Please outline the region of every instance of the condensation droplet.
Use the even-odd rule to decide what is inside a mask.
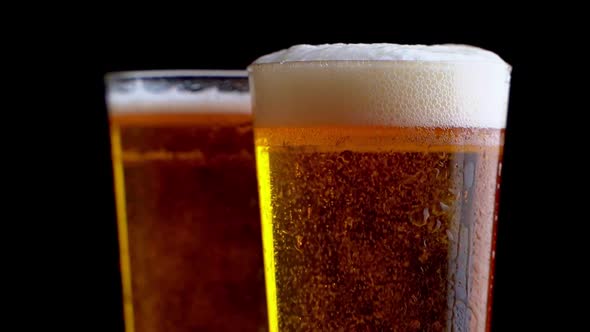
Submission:
[[[421,227],[425,226],[427,223],[427,221],[422,218],[416,218],[410,217],[410,221],[414,226]]]
[[[430,215],[429,210],[428,208],[424,208],[423,213],[424,221],[425,223],[428,219]]]
[[[297,235],[296,238],[296,249],[300,251],[303,249],[303,236],[299,235]]]
[[[441,222],[439,219],[436,219],[436,222],[434,227],[432,231],[433,232],[437,232],[440,228],[442,223]]]
[[[447,236],[450,241],[454,241],[454,237],[450,231],[451,230],[446,230]]]
[[[471,188],[473,184],[474,180],[475,172],[475,166],[473,162],[469,162],[465,165],[464,170],[464,186],[467,188]]]

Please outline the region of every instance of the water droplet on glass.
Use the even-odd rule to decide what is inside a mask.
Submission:
[[[427,221],[422,218],[418,217],[419,218],[410,217],[410,221],[414,226],[421,227],[425,226],[427,223]]]
[[[303,236],[299,235],[297,235],[296,238],[296,249],[300,251],[303,249]]]
[[[451,230],[446,230],[447,236],[450,241],[454,241],[454,237],[450,231]]]
[[[425,223],[428,219],[430,215],[429,210],[428,208],[424,208],[423,213],[424,221]]]
[[[464,170],[464,186],[467,188],[471,188],[473,184],[475,173],[475,167],[473,162],[469,162],[465,165]]]
[[[437,218],[431,231],[432,232],[437,232],[440,228],[442,223],[440,223],[442,222],[438,219]]]

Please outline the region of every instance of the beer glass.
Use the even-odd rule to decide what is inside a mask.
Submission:
[[[106,76],[107,93],[115,184],[126,332],[159,332],[265,330],[267,326],[260,225],[247,73],[243,71],[146,71],[113,73]]]
[[[263,57],[249,67],[253,104],[255,142],[261,211],[270,331],[489,331],[499,186],[510,71],[507,64],[484,51],[464,46],[447,46],[430,49],[391,46],[392,54],[387,53],[388,46],[349,46],[338,45],[316,47],[304,45]]]

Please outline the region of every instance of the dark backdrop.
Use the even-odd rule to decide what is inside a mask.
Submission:
[[[352,42],[435,43],[466,43],[489,49],[497,53],[513,66],[499,224],[494,311],[494,331],[510,331],[542,325],[549,320],[562,321],[553,309],[563,304],[559,298],[560,288],[551,277],[562,274],[551,267],[557,262],[549,258],[562,233],[550,229],[552,218],[559,213],[559,198],[549,197],[544,193],[562,189],[559,179],[551,174],[552,165],[543,160],[543,154],[547,151],[543,134],[560,130],[562,123],[547,116],[556,107],[547,99],[546,72],[538,70],[543,61],[538,56],[540,39],[551,35],[546,29],[541,35],[539,25],[524,25],[499,18],[495,23],[477,22],[423,26],[383,24],[299,26],[295,29],[273,22],[272,29],[242,21],[208,20],[213,26],[202,27],[197,19],[191,21],[186,19],[171,25],[159,25],[157,21],[128,23],[122,19],[114,25],[106,18],[104,28],[89,34],[89,38],[75,45],[69,66],[83,80],[74,82],[78,109],[67,115],[75,124],[64,133],[71,138],[63,149],[75,151],[74,162],[76,166],[68,171],[72,195],[68,198],[71,208],[65,215],[72,217],[71,242],[67,245],[74,253],[69,261],[72,272],[66,285],[73,290],[63,311],[75,313],[77,319],[92,326],[89,330],[119,332],[123,328],[121,311],[116,228],[110,161],[109,140],[102,77],[108,71],[147,69],[243,69],[259,55],[300,43]]]

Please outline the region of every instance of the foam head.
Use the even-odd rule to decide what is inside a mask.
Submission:
[[[249,113],[251,108],[250,95],[248,91],[247,73],[243,71],[222,71],[151,71],[118,73],[107,75],[107,84],[108,88],[106,98],[110,114],[138,113]]]
[[[511,68],[497,55],[489,51],[466,45],[431,45],[363,44],[328,44],[315,46],[309,45],[299,45],[261,57],[249,67],[255,122],[257,126],[367,125],[431,127],[458,127],[505,128],[509,84]]]

